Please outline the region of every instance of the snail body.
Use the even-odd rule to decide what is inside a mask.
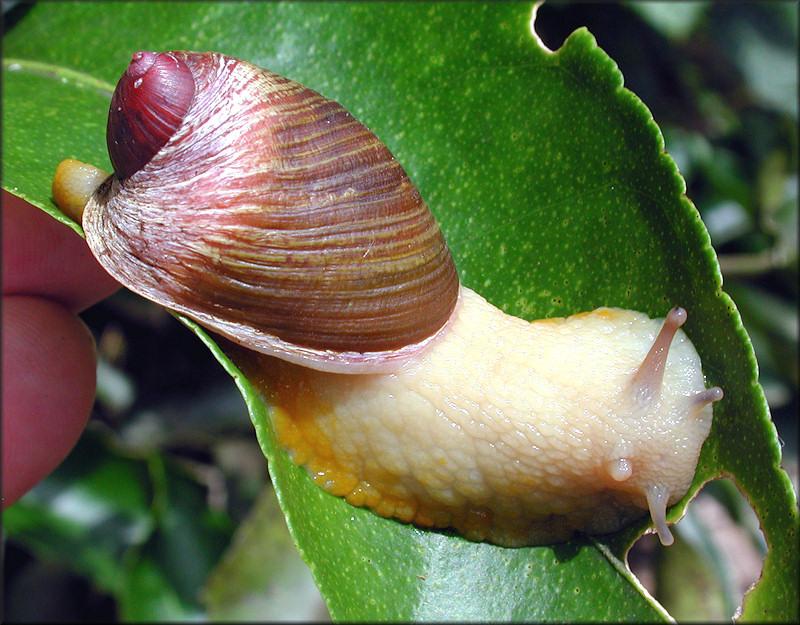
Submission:
[[[662,543],[672,542],[664,511],[687,492],[712,421],[712,403],[723,396],[719,387],[706,389],[699,356],[681,329],[686,312],[675,307],[662,321],[637,312],[606,308],[563,318],[528,322],[505,314],[459,283],[453,262],[435,219],[399,164],[376,137],[337,103],[274,73],[221,54],[137,53],[114,95],[107,136],[115,172],[86,199],[82,219],[87,241],[101,264],[127,287],[220,333],[222,348],[267,398],[279,443],[325,490],[384,516],[429,527],[452,527],[469,539],[513,546],[561,542],[578,532],[600,534],[616,531],[649,509]],[[56,202],[80,212],[84,200],[58,190],[80,188],[81,168],[60,166],[53,184]],[[170,96],[159,94],[167,82]]]

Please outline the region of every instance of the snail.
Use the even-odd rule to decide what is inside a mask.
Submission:
[[[665,511],[687,492],[712,421],[712,404],[724,395],[719,387],[706,388],[699,355],[681,328],[688,313],[675,307],[661,320],[636,311],[605,307],[568,317],[530,322],[505,314],[459,282],[455,265],[436,220],[401,166],[375,135],[336,102],[275,73],[223,54],[176,51],[135,53],[112,98],[106,137],[114,175],[68,160],[57,169],[52,190],[57,205],[82,223],[88,245],[102,266],[126,287],[195,321],[216,334],[222,348],[266,398],[279,444],[327,491],[383,516],[424,527],[451,528],[468,539],[512,547],[563,542],[577,533],[613,533],[649,511],[662,543],[673,542]]]

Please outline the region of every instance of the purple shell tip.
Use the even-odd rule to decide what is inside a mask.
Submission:
[[[158,53],[139,51],[134,54],[112,97],[107,128],[107,141],[110,159],[117,175],[123,179],[132,175],[147,164],[170,139],[181,124],[193,100],[195,89],[193,74],[186,64],[169,53]]]
[[[133,54],[131,61],[126,72],[129,76],[134,77],[143,76],[150,68],[154,63],[157,57],[155,53],[147,51],[139,51]]]

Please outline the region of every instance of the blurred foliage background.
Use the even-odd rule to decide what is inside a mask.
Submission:
[[[325,619],[328,613],[290,540],[270,487],[266,463],[255,439],[245,405],[232,381],[196,337],[165,311],[129,293],[122,291],[83,314],[99,345],[98,394],[94,415],[84,436],[65,463],[15,506],[15,531],[4,538],[4,621],[246,619]],[[798,135],[797,67],[798,8],[795,2],[711,3],[699,2],[611,4],[547,3],[539,11],[536,28],[547,46],[555,50],[574,29],[585,25],[620,67],[627,86],[646,103],[664,134],[667,148],[686,179],[689,196],[700,210],[720,259],[726,291],[735,299],[758,356],[761,380],[784,447],[784,464],[797,488],[798,341],[797,203]],[[759,554],[743,547],[737,534],[757,534],[749,509],[731,485],[721,481],[707,486],[677,529],[678,544],[664,552],[647,535],[631,553],[631,563],[638,575],[676,618],[729,618],[760,569]],[[733,535],[727,549],[745,557],[732,564],[702,528],[712,525]],[[2,3],[6,30],[25,17],[30,5]],[[247,542],[254,527],[269,528],[270,541],[251,541],[246,554],[236,546]],[[694,591],[670,595],[673,577],[692,577]]]

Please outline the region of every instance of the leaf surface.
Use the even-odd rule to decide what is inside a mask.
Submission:
[[[703,450],[692,490],[668,515],[677,520],[692,494],[707,480],[730,474],[758,513],[770,549],[762,580],[745,602],[745,617],[796,619],[797,506],[788,478],[779,468],[780,448],[757,377],[755,356],[734,304],[721,290],[721,277],[707,234],[648,110],[623,84],[621,73],[584,28],[573,33],[555,53],[543,48],[531,28],[531,6],[519,3],[255,4],[169,3],[46,3],[35,6],[5,37],[3,78],[3,183],[8,189],[65,221],[50,200],[49,184],[56,165],[67,156],[108,167],[104,138],[109,92],[136,49],[215,49],[277,71],[341,102],[385,141],[425,196],[448,240],[463,282],[506,311],[528,319],[565,315],[605,305],[636,309],[661,317],[675,304],[689,310],[686,330],[702,357],[708,381],[725,389],[725,399],[716,405],[713,430]],[[189,323],[235,377],[247,401],[290,530],[336,620],[410,619],[655,620],[668,617],[627,571],[623,554],[646,525],[645,520],[614,536],[530,549],[505,549],[385,520],[322,492],[275,444],[264,402],[202,330]]]

